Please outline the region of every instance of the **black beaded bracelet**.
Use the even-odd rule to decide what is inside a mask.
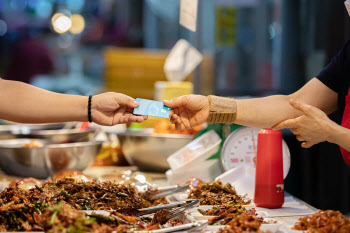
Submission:
[[[90,94],[88,101],[88,120],[91,124],[92,121],[91,112],[91,105],[92,97]]]

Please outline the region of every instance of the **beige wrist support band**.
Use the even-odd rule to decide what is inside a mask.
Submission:
[[[211,95],[208,97],[210,109],[209,110],[209,116],[207,120],[208,123],[232,123],[236,120],[237,110],[237,104],[235,99],[231,98],[220,97]]]

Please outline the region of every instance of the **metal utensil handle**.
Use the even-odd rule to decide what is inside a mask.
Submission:
[[[197,223],[199,222],[194,223],[194,224],[193,228],[191,228],[187,230],[187,233],[194,232],[202,232],[207,227],[208,223],[208,221],[204,221],[206,222]]]
[[[185,210],[185,211],[193,208],[199,206],[200,202],[198,199],[193,199],[186,201],[189,203],[187,204],[180,208],[184,208]]]
[[[186,211],[191,209],[197,206],[199,206],[199,201],[198,199],[195,199],[187,201],[187,204],[177,208],[173,210],[173,212],[169,214],[171,219],[172,218],[173,218],[179,214]]]
[[[166,187],[162,189],[158,189],[160,190],[160,192],[150,197],[151,200],[153,200],[161,198],[177,193],[182,192],[190,188],[189,185],[175,185],[177,186]]]
[[[138,213],[134,214],[137,216],[140,216],[157,212],[158,211],[164,209],[171,209],[180,207],[189,203],[186,201],[182,201],[180,202],[179,202],[168,204],[152,207],[140,209],[138,209]]]
[[[178,188],[180,186],[178,185],[171,185],[173,186],[169,186],[159,187],[158,190],[161,191],[166,191]]]
[[[187,201],[182,201],[169,204],[152,207],[142,209],[138,209],[138,212],[134,215],[137,217],[144,215],[151,214],[156,212],[160,210],[167,209],[177,209],[181,208],[185,206],[192,205],[190,206],[194,205],[193,207],[196,205],[191,202],[196,201],[198,202],[195,202],[199,204],[199,200],[189,200]]]

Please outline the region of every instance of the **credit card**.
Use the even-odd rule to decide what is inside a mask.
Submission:
[[[140,103],[139,107],[135,108],[134,109],[133,114],[138,115],[142,115],[158,117],[165,118],[169,118],[171,108],[166,106],[164,106],[163,102],[156,101],[138,98],[135,101]]]

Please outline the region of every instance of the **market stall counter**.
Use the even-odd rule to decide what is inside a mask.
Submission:
[[[314,227],[318,227],[314,232],[318,232],[317,229],[331,227],[337,230],[328,232],[345,232],[350,226],[350,220],[336,211],[320,211],[285,192],[285,201],[281,209],[269,209],[256,207],[252,200],[246,197],[244,193],[237,193],[235,187],[230,184],[219,181],[209,182],[196,181],[196,186],[193,186],[194,180],[181,185],[178,193],[172,193],[164,198],[157,199],[151,198],[163,192],[173,188],[168,186],[165,175],[140,172],[135,170],[131,171],[126,168],[98,168],[94,167],[79,173],[66,172],[45,181],[40,181],[33,179],[24,179],[15,181],[7,185],[0,195],[0,225],[2,232],[17,231],[89,232],[121,232],[144,231],[157,233],[179,231],[192,232],[196,231],[209,232],[261,232],[297,232],[301,230],[309,230]],[[113,172],[116,179],[119,173],[120,178],[113,181],[110,175],[108,181],[97,177],[104,177],[109,172]],[[322,220],[319,226],[306,224],[315,221],[320,222],[318,218]],[[334,217],[341,220],[341,224],[335,221]],[[185,192],[183,187],[189,187]],[[81,179],[84,175],[88,179]]]

